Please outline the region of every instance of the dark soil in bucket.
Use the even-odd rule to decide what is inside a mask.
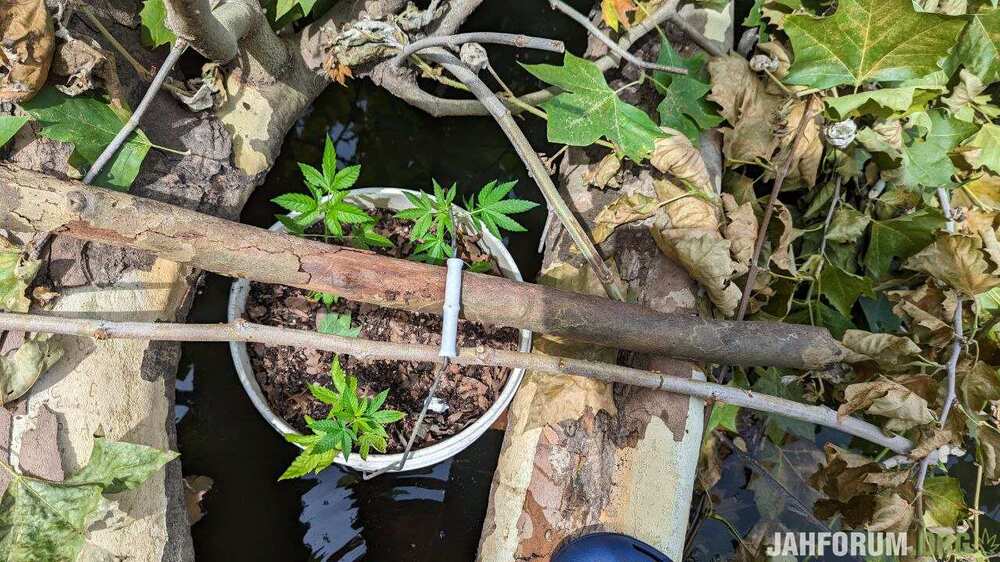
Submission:
[[[441,318],[437,315],[414,313],[340,299],[328,309],[303,289],[252,282],[245,315],[249,321],[267,325],[315,331],[320,315],[350,313],[353,325],[360,328],[359,338],[380,341],[440,345]],[[272,410],[297,430],[307,432],[303,417],[325,418],[329,407],[315,399],[308,390],[309,382],[330,386],[329,370],[336,354],[331,352],[254,343],[248,345],[250,360],[256,377]],[[434,395],[448,405],[442,414],[429,411],[414,446],[418,448],[432,445],[458,433],[483,415],[499,396],[510,372],[508,368],[450,365]],[[390,436],[387,453],[402,452],[434,377],[437,365],[411,362],[368,360],[342,355],[339,360],[346,372],[359,378],[359,395],[371,396],[385,389],[390,391],[384,407],[405,412],[408,416],[386,428]],[[520,334],[518,330],[459,320],[458,345],[462,347],[482,346],[511,350],[518,349]],[[379,218],[376,231],[392,240],[394,248],[375,249],[381,254],[404,259],[413,252],[413,245],[408,236],[411,223],[391,218],[390,212],[378,211],[370,214]],[[468,263],[491,259],[493,275],[501,275],[495,261],[479,249],[474,238],[464,235],[459,246],[459,255]]]

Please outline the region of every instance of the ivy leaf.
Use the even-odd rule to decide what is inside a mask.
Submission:
[[[16,116],[0,115],[0,147],[4,146],[20,129],[28,120],[28,118],[23,116]]]
[[[902,152],[902,165],[895,173],[899,175],[899,184],[912,187],[919,186],[935,187],[951,184],[955,169],[947,153],[975,131],[975,126],[948,116],[945,111],[939,109],[928,112],[930,129],[924,139],[916,138],[904,145]]]
[[[142,29],[141,36],[141,40],[144,45],[151,48],[157,48],[166,44],[172,44],[176,38],[175,34],[166,26],[166,12],[164,4],[164,0],[144,0],[142,9],[140,14]]]
[[[964,29],[961,37],[948,62],[946,70],[954,71],[959,66],[963,66],[976,75],[987,85],[1000,80],[1000,9],[976,14],[969,17],[969,22]]]
[[[35,478],[14,472],[7,464],[3,465],[11,480],[0,504],[0,557],[6,560],[24,560],[69,561],[76,560],[85,545],[88,525],[94,520],[103,493],[117,493],[135,488],[177,455],[171,451],[163,451],[140,445],[110,441],[96,437],[89,464],[61,483]]]
[[[889,273],[893,258],[905,259],[920,251],[934,240],[936,231],[944,227],[946,222],[942,213],[935,209],[926,209],[907,215],[893,219],[872,221],[870,240],[864,260],[868,272],[878,281]]]
[[[41,134],[50,139],[70,143],[74,146],[74,155],[89,165],[94,163],[124,125],[126,121],[109,106],[94,98],[82,96],[68,97],[52,87],[46,87],[37,96],[22,104],[23,108],[43,125]],[[127,191],[136,177],[143,161],[152,143],[141,130],[136,129],[96,179],[95,184],[121,191]]]
[[[341,314],[331,313],[320,314],[317,320],[317,331],[324,334],[328,334],[355,338],[361,333],[361,326],[352,326],[352,318],[350,313]]]
[[[830,17],[818,18],[805,14],[792,15],[784,19],[784,28],[792,42],[795,59],[785,79],[786,83],[824,89],[840,85],[859,86],[867,82],[900,81],[921,77],[939,70],[939,64],[956,42],[965,24],[964,19],[914,11],[912,0],[841,0],[835,13]]]
[[[657,108],[660,118],[660,124],[683,133],[696,144],[702,131],[718,126],[723,120],[705,98],[712,86],[698,77],[702,75],[705,63],[704,59],[699,55],[686,59],[682,58],[673,48],[669,41],[662,41],[658,64],[686,67],[689,71],[688,75],[673,75],[661,72],[655,73],[656,87],[665,96]]]
[[[966,145],[976,147],[981,149],[979,160],[983,166],[995,172],[1000,172],[1000,126],[990,123],[986,123],[982,127],[973,137],[966,142]]]
[[[296,7],[300,7],[302,11],[303,16],[308,16],[317,2],[319,0],[277,0],[275,18],[276,21],[280,19]]]
[[[523,65],[525,69],[538,78],[565,91],[541,105],[548,114],[547,133],[550,142],[575,146],[590,146],[603,137],[617,145],[625,155],[639,163],[653,151],[655,139],[665,136],[644,111],[621,100],[615,91],[610,88],[602,72],[593,62],[566,52],[563,66],[542,64],[536,65]]]

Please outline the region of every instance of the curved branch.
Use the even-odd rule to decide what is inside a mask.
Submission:
[[[717,401],[784,416],[836,429],[880,445],[900,454],[907,454],[912,448],[912,443],[903,436],[887,436],[877,426],[851,416],[839,416],[836,411],[824,406],[813,406],[748,390],[606,363],[563,357],[477,347],[460,349],[458,356],[449,361],[462,365],[482,365],[529,369],[537,372],[580,376],[676,393],[712,401]],[[437,346],[375,341],[345,337],[309,331],[267,326],[240,321],[229,324],[202,324],[119,322],[22,314],[0,313],[0,330],[16,330],[92,337],[98,340],[124,338],[176,341],[256,342],[271,345],[302,347],[351,355],[359,358],[437,363],[442,362]]]
[[[562,199],[545,166],[518,125],[514,120],[511,113],[492,90],[470,69],[456,57],[450,53],[438,48],[428,52],[428,58],[439,63],[465,85],[489,111],[509,139],[548,203],[549,207],[556,215],[572,239],[576,247],[592,268],[609,296],[614,300],[626,301],[624,285],[618,275],[609,268],[579,221]]]
[[[226,63],[237,56],[239,49],[238,42],[250,29],[256,20],[263,20],[263,13],[255,0],[234,0],[223,3],[217,9],[212,10],[209,0],[165,0],[168,24],[177,37],[186,41],[191,47],[210,60],[220,63]]]
[[[614,54],[641,69],[679,74],[688,74],[687,68],[659,64],[645,61],[631,54],[627,49],[622,47],[598,28],[585,16],[561,0],[549,0],[550,7],[573,19],[593,36],[606,45]]]
[[[394,64],[398,65],[409,56],[429,47],[456,47],[466,43],[479,43],[507,45],[525,49],[532,49],[558,53],[566,52],[564,42],[557,40],[516,34],[492,32],[474,32],[443,36],[435,36],[424,38],[409,44],[405,48],[394,60]]]

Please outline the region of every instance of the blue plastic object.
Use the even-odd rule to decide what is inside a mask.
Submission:
[[[601,532],[585,535],[564,543],[552,556],[551,562],[672,562],[671,559],[653,547],[637,539],[622,534]]]

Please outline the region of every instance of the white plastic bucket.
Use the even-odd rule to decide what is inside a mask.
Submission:
[[[427,467],[448,459],[468,447],[486,431],[500,416],[512,399],[524,374],[524,369],[513,369],[510,374],[497,400],[480,418],[458,433],[431,446],[412,450],[405,466],[406,470]],[[230,342],[230,349],[239,379],[257,410],[279,434],[299,433],[271,410],[253,372],[246,343],[240,342]],[[401,210],[413,207],[404,194],[419,192],[394,188],[362,188],[352,190],[345,200],[366,209],[380,209]],[[485,230],[479,244],[481,249],[495,258],[503,275],[510,279],[522,281],[521,275],[514,260],[500,240]],[[403,454],[370,454],[365,461],[354,451],[346,462],[341,454],[336,457],[335,462],[365,472],[372,472],[386,467],[401,460]],[[229,297],[228,316],[230,322],[242,318],[247,304],[250,282],[245,279],[238,279],[233,283]],[[519,351],[527,352],[531,350],[531,331],[521,330]],[[455,206],[454,214],[458,221],[467,216],[467,212]],[[277,222],[269,230],[284,232],[284,226]]]

